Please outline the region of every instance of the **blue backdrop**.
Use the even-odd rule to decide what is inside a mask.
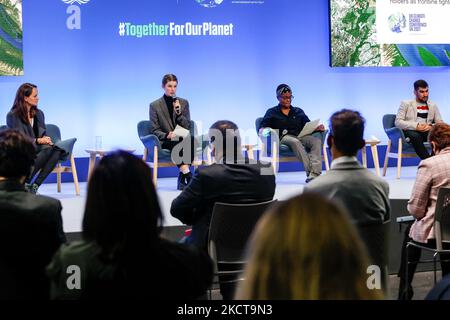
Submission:
[[[302,107],[310,117],[326,120],[333,111],[345,107],[360,110],[367,119],[367,133],[386,141],[381,122],[383,113],[396,113],[400,100],[412,97],[412,82],[422,77],[430,83],[430,96],[439,106],[445,120],[450,121],[449,68],[329,68],[329,21],[327,0],[268,0],[251,3],[227,0],[215,8],[205,8],[193,0],[136,0],[118,1],[92,0],[86,4],[78,5],[81,15],[81,30],[69,30],[66,25],[68,4],[58,0],[23,0],[24,58],[25,76],[16,77],[0,77],[0,113],[3,120],[10,108],[17,88],[22,82],[31,82],[39,85],[40,107],[45,111],[47,123],[56,123],[61,127],[63,138],[78,137],[74,156],[86,157],[85,149],[94,146],[96,136],[102,136],[104,147],[134,148],[141,154],[142,146],[137,135],[136,125],[139,120],[148,119],[148,104],[163,94],[160,84],[164,73],[175,73],[179,79],[178,95],[190,101],[192,118],[200,123],[200,130],[204,132],[217,119],[231,119],[252,136],[248,142],[257,141],[254,132],[254,119],[276,104],[275,89],[279,83],[289,83],[295,92],[294,105]],[[135,37],[118,35],[121,22],[135,24],[177,24],[194,23],[233,24],[233,34],[229,36],[159,36]]]

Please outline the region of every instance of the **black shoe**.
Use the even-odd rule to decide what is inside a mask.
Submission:
[[[182,190],[188,185],[192,178],[192,173],[190,173],[184,174],[180,172],[179,176],[178,177],[178,184],[177,188],[178,190]]]
[[[411,285],[409,285],[407,289],[403,288],[404,289],[400,289],[401,287],[399,289],[398,300],[411,300],[414,294],[414,292]]]
[[[186,174],[184,174],[184,175],[186,186],[189,184],[192,179],[192,173],[190,172]]]
[[[179,173],[177,183],[177,190],[183,190],[185,186],[184,182],[183,184],[184,176],[180,171]]]

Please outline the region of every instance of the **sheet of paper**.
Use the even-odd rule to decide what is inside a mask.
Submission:
[[[315,129],[319,126],[320,120],[321,119],[316,119],[316,120],[308,122],[307,122],[298,136],[300,138],[304,136],[308,135],[314,132]]]
[[[184,128],[179,125],[177,125],[173,132],[176,135],[175,140],[177,140],[176,136],[177,137],[180,137],[185,138],[190,134],[189,130],[188,130]],[[172,140],[174,140],[173,138]]]

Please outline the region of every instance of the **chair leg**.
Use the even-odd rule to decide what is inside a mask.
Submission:
[[[408,250],[409,246],[407,243],[405,253],[406,264],[405,271],[405,280],[404,280],[406,284],[407,288],[408,291],[409,289],[409,273],[408,268],[409,270],[409,259]],[[411,281],[411,285],[412,287],[412,283]]]
[[[402,158],[402,142],[401,138],[399,138],[398,145],[398,150],[397,167],[397,179],[400,179],[401,174]]]
[[[207,148],[206,146],[206,151],[207,155],[206,153],[207,160],[207,164],[210,165],[212,164],[211,149],[209,146]]]
[[[148,149],[145,147],[144,146],[143,154],[143,158],[142,158],[145,163],[147,160],[148,153]]]
[[[376,145],[372,145],[371,148],[372,156],[374,164],[375,169],[377,176],[380,176],[379,160],[378,155],[377,147]]]
[[[364,145],[365,146],[361,149],[362,157],[363,166],[366,168],[367,168],[367,157],[366,146]]]
[[[75,162],[74,157],[72,154],[70,159],[71,165],[71,169],[73,177],[73,179],[75,187],[76,195],[79,196],[80,196],[79,182],[78,179],[76,166]]]
[[[259,157],[260,156],[261,157],[265,157],[267,156],[265,146],[265,145],[262,141],[261,146]]]
[[[61,165],[59,161],[56,167],[58,171],[57,172],[57,192],[60,193],[61,191]]]
[[[154,151],[153,168],[153,183],[156,189],[157,185],[157,180],[158,162],[158,150],[157,146],[154,146]]]
[[[329,171],[330,169],[329,161],[328,156],[327,150],[325,144],[323,144],[323,156],[325,164],[326,171]]]
[[[433,256],[433,264],[434,270],[433,268],[434,272],[434,285],[436,285],[437,281],[437,276],[436,272],[437,274],[436,267],[436,260],[437,252],[435,252]]]
[[[274,174],[275,176],[277,173],[279,168],[278,149],[278,144],[276,143],[272,143],[272,163]]]
[[[388,160],[391,147],[391,141],[389,138],[388,142],[385,158],[384,164],[383,167],[383,176],[386,176],[386,173],[388,164]]]

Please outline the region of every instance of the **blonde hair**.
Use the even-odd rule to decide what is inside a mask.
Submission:
[[[368,258],[364,251],[362,243],[344,211],[333,203],[315,194],[301,194],[279,205],[263,216],[252,236],[249,249],[250,256],[244,275],[245,280],[237,292],[237,299],[305,299],[309,300],[324,299],[382,299],[381,290],[369,290],[366,284],[368,275],[366,271],[368,264]]]

